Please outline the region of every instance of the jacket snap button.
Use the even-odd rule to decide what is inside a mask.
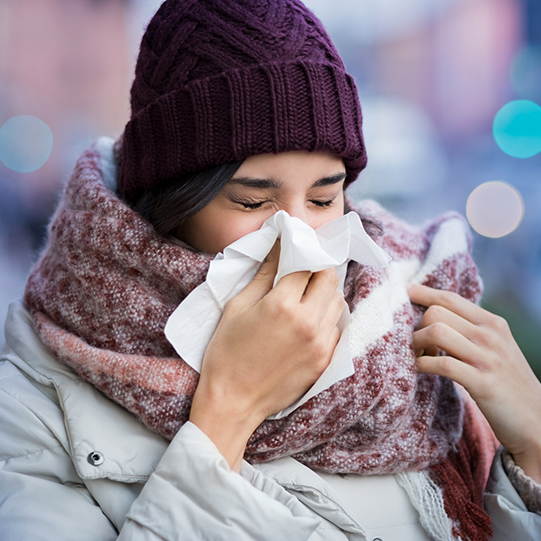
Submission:
[[[383,541],[381,538],[377,537],[375,539],[374,537],[372,541]]]
[[[98,466],[102,464],[104,460],[103,454],[97,451],[93,451],[88,455],[87,459],[90,464],[94,466]]]

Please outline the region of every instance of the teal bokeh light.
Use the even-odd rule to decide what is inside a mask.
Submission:
[[[517,100],[508,103],[499,110],[494,119],[493,128],[493,134],[496,142],[501,149],[506,153],[514,157],[521,158],[527,158],[541,152],[541,107],[532,101],[526,100]]]
[[[53,135],[48,125],[40,119],[31,115],[12,116],[0,129],[0,160],[9,168],[15,171],[26,173],[34,171],[42,167],[49,157],[53,146]]]

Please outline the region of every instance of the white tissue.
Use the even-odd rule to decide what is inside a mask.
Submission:
[[[182,359],[200,373],[205,350],[219,322],[227,302],[241,291],[252,279],[277,239],[281,238],[278,270],[274,285],[285,275],[299,271],[317,272],[335,266],[339,279],[339,288],[342,292],[348,261],[354,260],[364,265],[386,267],[392,258],[367,235],[357,214],[351,212],[315,230],[299,219],[290,216],[284,211],[279,211],[267,220],[260,229],[241,238],[228,246],[211,261],[206,280],[185,299],[170,316],[165,327],[165,335]],[[335,383],[352,375],[354,371],[349,344],[349,311],[346,304],[338,325],[341,337],[328,367],[307,393],[293,404],[269,418],[276,419],[283,417]]]

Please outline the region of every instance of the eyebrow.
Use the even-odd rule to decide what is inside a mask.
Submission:
[[[233,184],[239,184],[249,188],[268,189],[279,189],[282,184],[273,179],[249,177],[233,177],[229,182]],[[313,188],[326,186],[336,184],[343,180],[346,176],[346,172],[342,172],[326,177],[324,177],[316,181],[311,187]]]
[[[313,187],[321,187],[336,184],[345,179],[346,175],[345,171],[334,175],[322,178],[315,182],[312,186]]]

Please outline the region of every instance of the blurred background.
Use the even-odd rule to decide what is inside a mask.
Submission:
[[[456,210],[468,217],[474,236],[474,256],[485,282],[484,306],[506,317],[521,348],[539,377],[541,377],[541,4],[536,0],[304,0],[326,26],[359,88],[363,111],[369,166],[349,192],[353,199],[372,197],[410,222],[419,223],[443,211]],[[28,271],[35,260],[60,188],[67,178],[79,153],[99,135],[119,136],[129,116],[129,91],[138,47],[145,25],[162,2],[154,0],[0,0],[0,319],[4,321],[9,301],[21,296]]]

